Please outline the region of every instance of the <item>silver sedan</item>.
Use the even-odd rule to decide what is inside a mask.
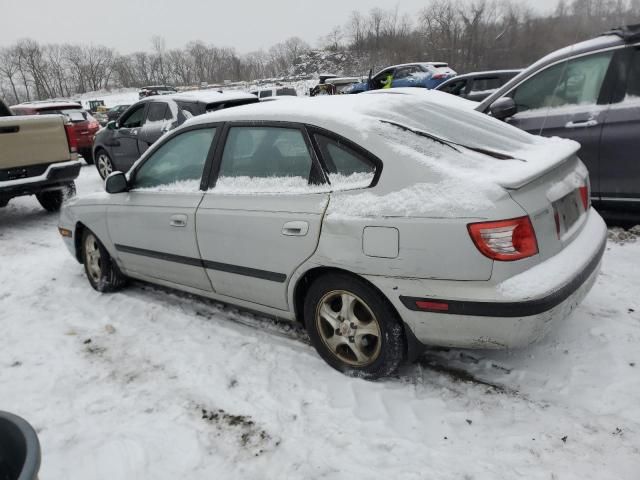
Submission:
[[[507,349],[527,345],[544,335],[553,321],[563,320],[581,300],[596,280],[605,244],[606,228],[600,216],[590,207],[588,172],[576,155],[579,145],[571,141],[535,137],[470,109],[466,101],[433,91],[394,89],[357,95],[251,105],[196,117],[167,135],[142,156],[127,173],[115,172],[106,180],[106,192],[74,199],[63,208],[59,229],[71,253],[84,265],[91,286],[102,293],[117,290],[132,278],[167,286],[304,324],[318,353],[334,368],[370,379],[386,375],[430,345]]]

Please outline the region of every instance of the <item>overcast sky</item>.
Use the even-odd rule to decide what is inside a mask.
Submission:
[[[422,0],[162,0],[0,0],[1,21],[0,26],[0,46],[6,46],[21,38],[29,37],[44,43],[91,43],[114,47],[123,53],[151,49],[151,36],[158,35],[164,36],[168,48],[182,47],[191,40],[199,40],[219,46],[235,47],[240,53],[266,48],[291,36],[299,36],[313,45],[335,25],[344,23],[352,10],[367,11],[373,7],[392,8],[398,5],[401,12],[415,13],[429,2]],[[540,8],[551,8],[558,0],[515,0]]]

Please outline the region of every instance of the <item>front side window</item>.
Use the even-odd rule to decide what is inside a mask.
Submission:
[[[440,88],[441,91],[455,95],[460,95],[463,93],[467,83],[467,80],[459,80],[447,84]]]
[[[133,184],[135,190],[148,190],[178,192],[199,192],[204,166],[207,158],[215,135],[216,128],[207,128],[187,131],[172,138],[157,149],[136,172]]]
[[[596,105],[603,82],[614,52],[605,52],[576,58],[571,60],[554,65],[535,75],[516,88],[513,97],[519,111],[533,110],[543,108],[555,108],[567,105]]]
[[[267,98],[272,96],[272,90],[265,90],[260,92],[260,98]]]
[[[145,105],[143,104],[138,107],[125,118],[121,121],[121,127],[126,128],[137,128],[141,126],[143,121],[144,111]]]
[[[229,131],[222,158],[219,174],[214,191],[224,193],[297,193],[308,191],[312,167],[312,158],[301,130],[291,128],[269,127],[232,127]]]
[[[315,138],[326,167],[331,185],[332,190],[342,190],[360,188],[365,188],[370,186],[376,174],[376,165],[366,157],[338,141],[321,134],[316,134]]]

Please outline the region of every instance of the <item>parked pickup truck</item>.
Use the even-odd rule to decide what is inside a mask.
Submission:
[[[10,199],[18,196],[35,195],[40,204],[48,211],[53,212],[59,210],[66,196],[72,195],[75,191],[74,180],[78,177],[81,165],[77,153],[77,145],[73,126],[61,115],[23,116],[14,116],[4,103],[0,99],[0,207],[6,206]]]

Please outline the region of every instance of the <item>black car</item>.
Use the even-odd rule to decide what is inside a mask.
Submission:
[[[579,155],[589,170],[591,181],[591,196],[594,204],[606,217],[627,220],[635,220],[640,217],[640,162],[637,155],[640,150],[640,24],[612,30],[596,38],[561,49],[539,60],[481,103],[475,110],[494,116],[531,133],[572,139],[583,145]]]
[[[437,86],[436,90],[442,91],[473,101],[480,102],[486,98],[522,71],[523,70],[498,70],[494,71],[486,71],[470,73],[454,77]]]
[[[108,122],[107,127],[99,131],[95,138],[93,149],[96,167],[102,178],[106,178],[112,171],[127,171],[144,152],[165,133],[175,128],[191,117],[226,108],[258,102],[258,98],[254,95],[240,92],[193,92],[189,93],[153,97],[142,100],[131,106],[115,121]]]
[[[165,95],[177,93],[177,89],[175,87],[163,85],[156,85],[154,86],[148,86],[142,87],[139,93],[139,98],[141,99],[152,96],[159,95]]]

